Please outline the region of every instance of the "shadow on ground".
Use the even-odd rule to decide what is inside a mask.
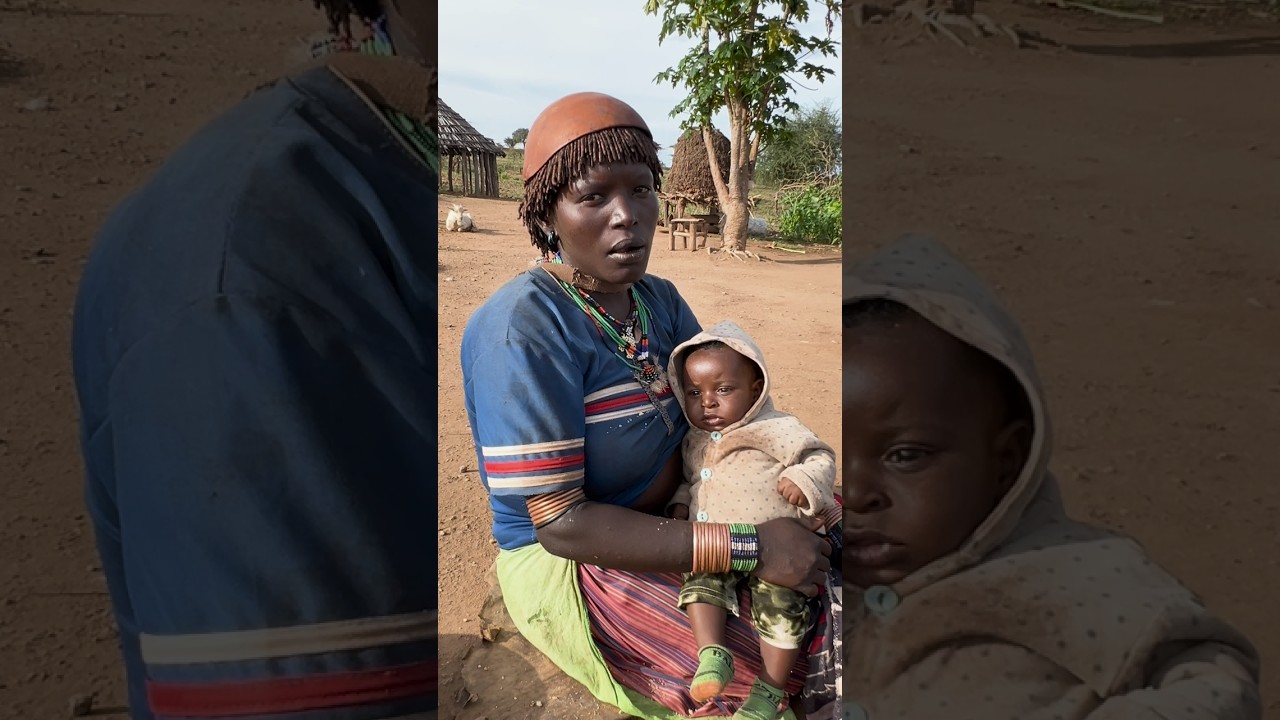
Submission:
[[[1280,56],[1280,36],[1259,36],[1179,43],[1108,45],[1074,44],[1067,46],[1069,50],[1082,54],[1145,59],[1236,57],[1245,56]]]
[[[24,4],[17,4],[0,6],[0,13],[15,15],[23,15],[35,17],[61,18],[76,17],[115,17],[127,19],[169,17],[169,13],[157,13],[113,11],[77,8],[62,6],[54,7],[39,5],[34,2],[28,2]]]
[[[30,68],[27,63],[17,56],[4,49],[0,48],[0,84],[5,84],[30,74]]]

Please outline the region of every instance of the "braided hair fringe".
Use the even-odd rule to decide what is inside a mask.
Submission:
[[[519,216],[529,231],[532,244],[545,254],[558,252],[558,242],[549,238],[545,229],[549,222],[560,193],[572,182],[585,176],[592,167],[600,165],[638,163],[647,165],[653,174],[655,191],[660,190],[662,169],[657,154],[657,145],[645,131],[635,127],[615,127],[593,132],[573,140],[558,151],[525,183],[523,198],[519,206]]]

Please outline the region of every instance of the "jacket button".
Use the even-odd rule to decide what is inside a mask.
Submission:
[[[699,511],[696,516],[697,520],[700,522],[704,522],[708,521],[709,516],[706,511]]]
[[[858,703],[850,701],[845,701],[843,712],[843,720],[869,720],[870,717],[866,710]]]
[[[719,442],[722,438],[722,434],[718,431],[713,431],[710,435],[710,439],[715,442]]]
[[[703,468],[700,472],[700,478],[705,480],[712,477],[712,470],[709,468]]]
[[[879,615],[886,615],[892,612],[898,607],[900,600],[899,596],[891,588],[880,585],[876,585],[866,588],[864,595],[864,603],[867,608]]]

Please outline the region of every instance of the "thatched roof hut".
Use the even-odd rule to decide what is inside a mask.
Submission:
[[[667,205],[666,220],[685,215],[685,205],[692,204],[707,206],[711,211],[708,216],[709,221],[718,215],[718,200],[704,139],[701,131],[688,131],[681,135],[674,148],[671,169],[664,175],[662,196]],[[727,182],[729,171],[730,141],[724,134],[712,127],[713,142],[723,181]],[[714,232],[718,231],[717,222],[713,219],[710,223]]]
[[[663,192],[672,196],[683,196],[689,201],[705,205],[715,205],[717,195],[704,140],[701,131],[690,131],[683,134],[676,143],[673,153],[672,167],[663,179]],[[713,128],[713,142],[723,181],[727,182],[729,170],[730,141],[724,134]]]
[[[443,101],[439,99],[438,120],[440,157],[447,158],[447,170],[441,173],[441,187],[452,193],[468,196],[497,197],[499,192],[497,158],[505,155],[504,148],[481,134]],[[455,189],[455,174],[458,181],[458,189]]]

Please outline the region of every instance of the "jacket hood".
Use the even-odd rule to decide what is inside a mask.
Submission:
[[[1016,321],[977,274],[941,244],[924,235],[905,235],[861,262],[846,264],[843,281],[843,306],[862,300],[884,298],[903,304],[949,334],[995,359],[1010,371],[1020,385],[1030,405],[1034,427],[1027,461],[1013,486],[989,516],[956,551],[920,569],[900,583],[899,593],[937,581],[976,564],[1003,545],[1064,514],[1056,482],[1047,470],[1051,454],[1052,433],[1040,380],[1026,338]]]
[[[676,347],[671,354],[668,366],[668,376],[673,392],[683,411],[686,401],[681,382],[682,371],[685,358],[694,347],[708,342],[717,341],[722,342],[754,363],[759,367],[764,382],[760,396],[744,416],[738,421],[726,427],[723,432],[727,432],[750,422],[765,413],[773,411],[770,377],[761,350],[747,332],[731,321],[723,321],[708,329],[703,331]]]

